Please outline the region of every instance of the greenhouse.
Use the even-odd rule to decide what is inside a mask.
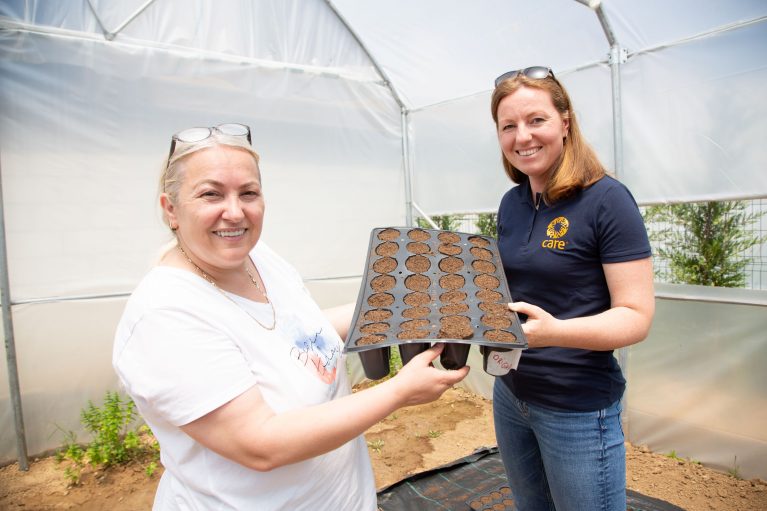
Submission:
[[[759,0],[716,1],[548,0],[411,1],[395,0],[127,0],[119,2],[96,0],[7,0],[0,4],[0,230],[5,363],[0,364],[0,463],[20,462],[61,445],[60,431],[81,431],[80,408],[119,386],[111,361],[115,329],[127,299],[169,237],[157,204],[157,184],[171,134],[187,127],[236,122],[250,126],[268,203],[262,239],[296,268],[321,307],[357,301],[372,229],[390,226],[418,226],[476,233],[483,221],[493,220],[501,197],[513,185],[504,173],[489,104],[495,78],[506,71],[536,65],[549,66],[571,94],[584,135],[614,176],[629,188],[645,216],[654,251],[656,312],[649,338],[616,354],[627,378],[623,422],[626,439],[659,452],[673,451],[724,472],[736,466],[742,477],[767,479],[767,211],[767,100],[767,3]],[[705,214],[721,215],[707,227],[720,232],[725,218],[741,237],[729,250],[736,277],[726,282],[696,280],[681,270],[674,254],[695,244],[689,222]],[[482,370],[482,355],[472,347],[464,387],[489,399],[494,378]],[[365,377],[354,353],[348,366],[355,384]]]

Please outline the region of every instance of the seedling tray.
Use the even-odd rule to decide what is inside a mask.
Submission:
[[[345,352],[359,352],[367,375],[380,374],[375,380],[388,374],[389,347],[398,344],[404,363],[434,342],[447,343],[441,358],[444,367],[451,369],[463,366],[471,343],[502,350],[528,347],[516,314],[507,308],[511,298],[495,239],[475,234],[407,227],[385,227],[372,229],[364,273],[350,331],[345,342]],[[375,365],[379,370],[367,371]]]
[[[486,493],[476,495],[466,501],[467,509],[475,511],[515,511],[516,509],[511,491],[508,484],[504,483]]]

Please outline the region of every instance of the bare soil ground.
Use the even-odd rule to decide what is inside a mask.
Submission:
[[[491,402],[461,389],[451,389],[437,402],[398,411],[371,428],[366,434],[378,489],[417,473],[454,461],[471,453],[478,448],[495,445]],[[0,510],[17,511],[80,510],[87,511],[137,511],[150,510],[160,471],[149,479],[139,464],[102,471],[86,471],[79,487],[68,487],[62,471],[51,457],[32,461],[29,472],[20,472],[15,464],[0,468]],[[767,483],[761,480],[744,481],[688,461],[650,452],[644,448],[627,445],[627,484],[629,488],[645,495],[666,501],[690,511],[767,511]]]

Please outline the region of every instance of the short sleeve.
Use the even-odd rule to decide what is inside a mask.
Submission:
[[[223,333],[214,329],[199,318],[187,312],[171,309],[155,309],[141,317],[133,326],[115,361],[115,368],[130,394],[143,402],[145,407],[160,418],[176,426],[184,425],[220,407],[256,384],[256,379],[239,347]]]
[[[620,183],[616,183],[616,185],[608,189],[604,195],[600,204],[597,219],[597,230],[599,237],[599,245],[601,263],[611,263],[622,262],[646,258],[651,256],[651,248],[642,216],[634,199],[627,188]]]

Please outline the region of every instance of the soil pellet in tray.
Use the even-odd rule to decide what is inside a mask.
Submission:
[[[382,307],[391,305],[394,301],[394,296],[388,293],[376,293],[369,296],[368,300],[368,304],[374,307]]]
[[[503,296],[501,293],[494,291],[486,289],[480,289],[475,295],[479,300],[487,302],[498,302]]]
[[[397,262],[395,258],[389,257],[385,257],[377,260],[373,265],[373,270],[378,273],[384,274],[393,271],[397,266]]]
[[[378,245],[375,250],[376,254],[380,256],[392,256],[396,254],[399,247],[398,244],[390,241],[388,241]]]
[[[481,274],[475,277],[474,282],[478,287],[485,289],[494,289],[500,286],[500,281],[496,277],[486,274]]]
[[[401,340],[420,339],[424,339],[430,336],[430,330],[414,329],[412,330],[403,330],[397,334],[397,338]]]
[[[430,310],[428,307],[412,307],[402,311],[402,317],[410,319],[422,318],[429,315]]]
[[[467,298],[467,294],[464,292],[456,290],[452,290],[444,293],[440,295],[440,301],[447,303],[451,303],[462,302]]]
[[[370,285],[372,289],[378,292],[388,290],[393,288],[396,283],[396,279],[392,276],[387,274],[383,274],[376,277],[372,279]]]
[[[426,293],[420,292],[414,292],[406,295],[403,299],[404,303],[410,306],[422,306],[428,304],[432,301],[430,296]]]
[[[373,323],[364,325],[360,328],[360,332],[367,334],[385,333],[389,329],[390,325],[387,323],[380,322],[378,323]]]
[[[449,244],[457,243],[460,241],[460,237],[458,234],[450,232],[443,232],[438,235],[438,238],[441,242]]]
[[[400,326],[402,330],[407,330],[420,329],[427,328],[430,324],[429,320],[425,319],[414,319],[412,320],[408,320],[401,323]]]
[[[490,341],[497,342],[515,342],[517,339],[515,335],[511,333],[504,330],[491,330],[484,332],[483,337]]]
[[[363,317],[365,321],[370,322],[377,322],[382,321],[388,319],[393,315],[392,311],[385,309],[374,309],[366,312]]]
[[[464,339],[472,336],[473,332],[473,327],[472,329],[470,318],[465,316],[445,316],[440,319],[440,325],[439,338],[445,338]]]
[[[462,275],[456,274],[448,274],[442,276],[439,281],[440,288],[452,290],[457,289],[463,287],[465,283],[465,279]]]
[[[490,313],[497,315],[509,315],[510,311],[507,304],[503,303],[487,302],[481,302],[478,306],[482,311]]]
[[[483,324],[496,329],[506,329],[510,327],[512,322],[507,316],[497,315],[486,315],[481,318]]]
[[[386,337],[382,335],[367,335],[357,340],[356,345],[360,346],[367,345],[372,345],[380,343],[386,340]]]
[[[407,251],[413,254],[420,254],[429,253],[430,249],[428,245],[424,243],[420,242],[409,242],[406,246]]]
[[[422,273],[427,271],[431,268],[431,263],[428,258],[422,255],[415,255],[407,258],[405,262],[405,265],[408,270],[415,273]]]
[[[488,261],[482,260],[474,260],[472,263],[472,268],[476,271],[482,273],[494,273],[496,269],[496,265]]]
[[[409,238],[415,241],[425,241],[430,239],[431,235],[427,232],[423,230],[419,229],[413,229],[408,232]]]
[[[399,238],[400,234],[399,230],[389,228],[383,230],[378,233],[378,239],[386,241],[393,241]]]
[[[438,247],[438,251],[443,254],[448,255],[456,255],[461,254],[462,250],[460,246],[449,244],[440,244]]]
[[[432,281],[429,278],[423,275],[419,274],[415,274],[408,276],[405,280],[405,287],[413,291],[423,291],[427,290]]]
[[[455,273],[461,270],[464,264],[462,260],[456,257],[447,257],[440,260],[438,266],[440,270],[446,273]]]
[[[477,236],[472,236],[468,238],[468,240],[472,245],[480,247],[486,247],[490,245],[490,241],[484,238]]]
[[[494,257],[491,251],[485,248],[477,247],[473,247],[468,251],[476,258],[482,260],[490,260]]]
[[[452,315],[461,313],[469,310],[468,304],[462,303],[454,303],[442,306],[439,310],[441,314],[446,315]]]

